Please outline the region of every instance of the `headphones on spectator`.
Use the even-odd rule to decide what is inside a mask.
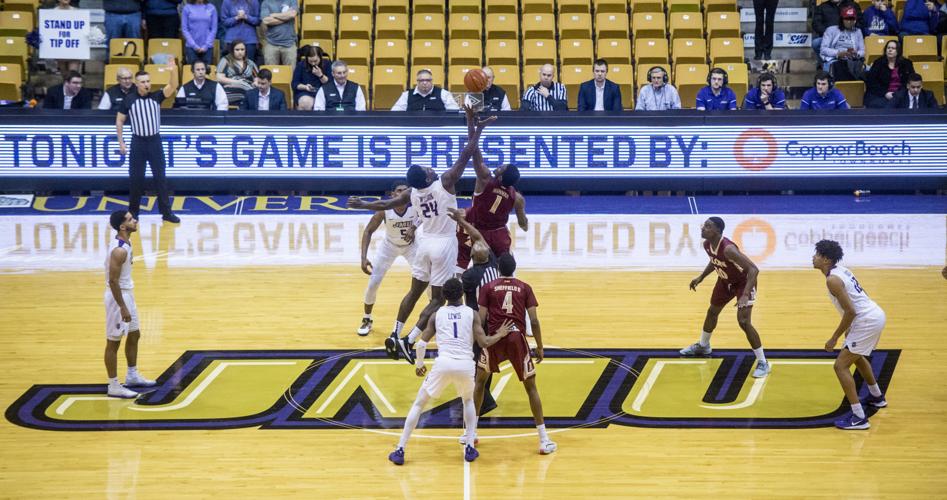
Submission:
[[[727,87],[729,83],[729,80],[727,71],[721,68],[714,68],[709,72],[706,80],[709,87],[711,84],[711,79],[712,75],[717,74],[723,74],[723,87]]]
[[[763,80],[771,80],[773,83],[773,91],[778,90],[778,80],[773,72],[765,72],[760,74],[758,78],[756,87],[760,89]]]
[[[813,83],[814,88],[817,84],[818,80],[827,80],[830,91],[834,86],[835,82],[834,79],[830,73],[825,71],[818,71],[815,75]]]
[[[663,83],[668,84],[669,82],[668,73],[663,67],[659,66],[654,66],[648,70],[647,77],[650,84],[650,82],[652,77],[652,73],[657,70],[660,70],[663,74]]]

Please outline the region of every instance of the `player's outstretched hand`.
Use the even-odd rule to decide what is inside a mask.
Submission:
[[[422,365],[423,366],[417,367],[417,365],[415,371],[417,376],[422,377],[426,374],[427,370],[426,366]]]
[[[827,352],[833,352],[836,344],[837,343],[837,339],[833,337],[826,341],[824,348]]]
[[[701,281],[699,278],[694,278],[690,283],[689,288],[692,290],[696,291],[697,286],[699,285]]]
[[[508,335],[514,328],[514,324],[511,320],[507,319],[501,324],[500,328],[497,329],[496,334],[497,337],[502,338]]]
[[[368,259],[362,259],[361,266],[362,271],[367,275],[371,275],[373,268],[372,264],[371,263]]]
[[[447,209],[449,217],[454,220],[457,221],[465,219],[466,209],[449,207]]]
[[[363,200],[356,196],[352,196],[348,198],[346,205],[350,208],[360,209],[365,207],[366,202]]]

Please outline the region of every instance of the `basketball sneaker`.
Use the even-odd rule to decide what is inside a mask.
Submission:
[[[396,465],[403,465],[405,456],[404,449],[399,446],[395,451],[391,452],[388,457],[389,461]]]
[[[883,394],[877,397],[870,394],[867,397],[861,400],[861,403],[864,407],[883,408],[887,406],[886,400]]]
[[[845,430],[861,430],[871,428],[867,418],[860,418],[852,414],[850,414],[841,419],[835,421],[835,426],[840,429]]]
[[[465,447],[464,458],[466,462],[472,462],[479,457],[479,452],[473,446],[467,445]]]
[[[409,342],[409,336],[405,336],[396,342],[401,355],[405,357],[406,361],[411,365],[415,365],[415,355],[414,344]]]
[[[771,371],[771,364],[767,361],[763,360],[759,360],[753,373],[751,374],[755,378],[761,378],[767,376]]]
[[[125,386],[148,387],[156,386],[156,382],[145,378],[138,373],[133,374],[127,374],[125,381]]]
[[[540,443],[539,452],[542,455],[546,455],[551,454],[557,450],[557,444],[550,440],[548,441],[544,441]]]
[[[400,342],[396,332],[392,332],[389,337],[385,339],[385,350],[388,357],[393,360],[399,360],[398,345]]]
[[[115,385],[109,384],[107,392],[107,396],[112,397],[128,399],[132,399],[138,397],[138,393],[118,384]]]
[[[363,319],[361,325],[357,330],[357,334],[360,336],[367,336],[371,332],[373,324],[373,320],[367,317]]]
[[[682,356],[687,357],[703,357],[710,356],[712,352],[712,349],[709,344],[707,347],[701,346],[699,342],[698,342],[684,348],[679,351]]]
[[[465,445],[467,444],[467,439],[466,434],[464,434],[459,437],[459,440],[458,440],[460,444]],[[474,438],[474,446],[480,445],[479,444],[479,437],[475,435]]]

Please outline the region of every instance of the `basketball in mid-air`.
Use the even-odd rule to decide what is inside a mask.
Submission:
[[[472,69],[465,74],[464,79],[464,84],[468,92],[475,93],[483,92],[487,86],[487,75],[480,69]]]

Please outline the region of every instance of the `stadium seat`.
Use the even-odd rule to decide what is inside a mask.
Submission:
[[[521,3],[524,16],[527,14],[545,14],[547,13],[552,14],[554,11],[554,0],[523,0]]]
[[[666,38],[636,38],[634,46],[634,56],[636,65],[649,64],[647,65],[665,64],[669,62],[669,53],[668,42]]]
[[[3,3],[3,11],[14,11],[35,13],[40,6],[41,2],[38,0],[5,0]]]
[[[594,59],[593,42],[589,39],[573,39],[565,40],[560,41],[559,53],[561,63],[564,67],[568,65],[591,65]]]
[[[431,14],[439,14],[443,16],[445,12],[445,2],[442,0],[412,0],[413,6],[413,12],[416,14],[422,13]]]
[[[374,65],[401,66],[406,66],[407,62],[408,46],[406,40],[392,39],[375,39],[373,54]]]
[[[465,74],[473,69],[479,69],[480,65],[451,65],[448,69],[447,89],[454,93],[461,93],[466,92],[464,81]]]
[[[738,102],[738,106],[742,105],[744,96],[746,95],[749,85],[749,72],[746,64],[741,61],[737,63],[730,63],[714,64],[713,67],[724,69],[728,74],[729,85],[736,95]]]
[[[407,14],[395,13],[385,13],[384,15],[380,14],[376,15],[375,24],[375,39],[397,39],[408,40],[409,19]]]
[[[632,16],[632,30],[634,39],[643,38],[666,38],[666,18],[663,13],[655,12],[634,12]]]
[[[302,14],[313,14],[318,13],[323,14],[327,14],[335,16],[336,12],[336,0],[304,0],[302,4]]]
[[[633,109],[635,95],[634,88],[634,68],[628,64],[610,64],[607,78],[617,84],[620,88],[622,95],[622,105],[624,109]]]
[[[34,17],[32,12],[6,11],[0,11],[0,36],[24,36],[34,28]]]
[[[288,108],[292,109],[294,106],[293,92],[291,88],[292,76],[294,67],[290,65],[263,65],[259,69],[269,69],[272,74],[272,86],[282,91],[285,95]]]
[[[701,6],[701,0],[668,0],[667,5],[668,13],[683,12],[692,12],[700,14]]]
[[[864,39],[866,50],[866,62],[870,63],[884,54],[884,45],[890,40],[898,40],[898,36],[888,36],[870,35]]]
[[[860,108],[864,107],[864,97],[866,86],[864,81],[858,80],[854,81],[840,81],[835,83],[835,89],[839,90],[845,98],[851,108]]]
[[[670,37],[672,41],[677,38],[703,38],[703,21],[700,13],[686,12],[674,12],[668,17]]]
[[[520,47],[518,41],[514,39],[488,39],[485,48],[487,66],[488,65],[492,66],[497,65],[518,65],[519,61]]]
[[[597,44],[596,57],[607,60],[610,65],[615,64],[631,65],[631,43],[627,38],[613,39],[605,39],[599,38]]]
[[[567,13],[559,16],[558,21],[558,27],[560,39],[586,39],[591,40],[592,36],[592,19],[590,14],[574,13]]]
[[[483,63],[482,57],[483,51],[483,46],[479,39],[470,40],[466,39],[457,39],[451,38],[448,47],[448,62],[450,66],[461,65],[481,67]]]
[[[513,14],[514,16],[518,14],[518,0],[485,0],[486,15],[495,14]]]
[[[676,67],[673,80],[674,84],[678,91],[681,100],[682,108],[689,109],[695,108],[696,96],[699,90],[707,85],[706,81],[709,70],[709,66],[705,64],[683,64]]]
[[[340,2],[340,12],[343,14],[354,14],[358,13],[367,14],[371,17],[373,6],[373,0],[347,0]]]
[[[564,65],[562,69],[561,78],[561,83],[566,86],[567,92],[567,100],[569,109],[575,110],[577,107],[577,98],[580,85],[584,82],[593,78],[592,69],[589,65],[573,66],[568,66]]]
[[[603,13],[623,13],[627,14],[628,8],[628,0],[593,0],[594,11],[596,14]]]
[[[641,13],[663,13],[665,9],[663,0],[629,0],[632,14]]]
[[[22,100],[21,91],[21,83],[23,82],[21,65],[15,64],[0,63],[0,100],[11,101],[18,102]]]
[[[591,13],[589,0],[559,0],[557,6],[559,15],[566,13],[572,13],[589,14]]]
[[[108,52],[109,58],[109,62],[121,64],[142,64],[145,59],[145,43],[143,39],[121,38],[114,38],[110,40]],[[23,43],[25,48],[25,40],[19,39]]]
[[[473,14],[480,15],[481,11],[481,0],[451,0],[449,3],[449,12],[452,14]]]
[[[301,39],[298,46],[303,47],[309,45],[321,47],[323,51],[331,57],[335,54],[333,41],[330,39]]]
[[[522,65],[534,65],[551,64],[556,65],[556,43],[554,39],[535,39],[525,40],[522,47],[523,52]]]
[[[178,38],[154,38],[148,40],[147,49],[148,62],[150,63],[156,54],[168,54],[174,57],[179,64],[185,64],[183,46],[182,40]]]
[[[651,68],[656,67],[661,67],[667,73],[669,82],[671,81],[670,77],[671,73],[670,69],[670,65],[665,63],[666,64],[649,64],[639,65],[635,66],[636,86],[639,90],[642,86],[650,84],[650,80],[648,78],[648,73]]]
[[[741,63],[745,61],[744,44],[742,38],[715,38],[710,41],[710,53],[711,64],[715,65],[725,63]]]
[[[706,30],[708,40],[719,37],[728,37],[737,38],[741,37],[740,15],[737,12],[723,11],[712,12],[707,14]]]
[[[422,39],[443,40],[445,37],[445,18],[444,14],[432,13],[421,13],[415,12],[412,17],[412,39]]]
[[[301,38],[335,39],[336,23],[336,18],[334,15],[322,13],[316,13],[312,14],[301,14]]]
[[[903,46],[903,56],[909,59],[913,62],[924,61],[938,61],[938,56],[937,37],[933,35],[918,36],[916,35],[905,35],[902,40]]]
[[[548,14],[543,13],[525,14],[522,17],[521,27],[524,42],[530,39],[555,39],[555,22],[554,15],[550,13]]]
[[[506,92],[511,108],[515,110],[520,108],[521,95],[520,74],[516,65],[496,65],[492,67],[494,74],[494,84],[503,88]]]
[[[369,85],[371,77],[371,74],[369,66],[348,64],[348,80],[359,85],[363,91],[363,95],[368,99],[369,95]],[[369,103],[366,103],[366,108],[368,107]]]
[[[489,40],[501,38],[504,39],[519,39],[519,24],[516,14],[505,13],[491,13],[486,15],[485,22],[486,38]]]
[[[412,41],[411,66],[444,66],[445,46],[443,40],[419,40],[417,39]]]
[[[715,12],[730,12],[737,13],[738,11],[736,0],[703,0],[703,3],[705,14],[709,14]]]
[[[376,65],[374,68],[372,82],[372,109],[379,110],[388,110],[397,101],[400,96],[408,87],[406,67],[400,65]]]
[[[359,66],[369,66],[371,59],[371,48],[369,40],[355,38],[351,38],[344,41],[340,39],[336,59],[344,60],[347,64]]]
[[[170,82],[171,74],[166,65],[148,64],[144,66],[144,70],[149,73],[151,83],[152,91],[160,90]],[[162,108],[172,108],[174,103],[175,98],[169,98],[162,102]],[[178,83],[178,89],[184,83],[190,80],[185,80],[181,74]],[[275,75],[274,77],[274,86],[275,84]]]
[[[609,12],[597,13],[595,17],[596,40],[607,39],[629,39],[629,33],[630,23],[627,13]]]
[[[343,13],[338,16],[338,23],[339,27],[338,40],[360,39],[365,40],[370,40],[373,29],[371,13]]]
[[[103,90],[113,85],[117,84],[117,74],[119,69],[124,68],[129,70],[133,76],[141,68],[137,65],[129,64],[107,64],[104,69],[103,84]]]
[[[443,88],[445,81],[445,74],[443,65],[417,65],[409,68],[408,73],[409,87],[413,89],[416,84],[416,76],[418,71],[425,69],[431,72],[432,76],[433,84]]]
[[[376,0],[376,14],[403,14],[408,15],[410,4],[409,0]]]
[[[673,40],[671,55],[675,65],[683,63],[688,64],[702,64],[706,63],[707,57],[706,41],[701,38],[678,38]]]
[[[944,75],[943,64],[939,62],[931,62],[922,61],[914,63],[915,72],[922,76],[924,88],[933,92],[938,101],[942,106],[945,102]]]
[[[481,40],[483,28],[480,14],[459,13],[451,15],[449,25],[449,38],[454,39]]]

